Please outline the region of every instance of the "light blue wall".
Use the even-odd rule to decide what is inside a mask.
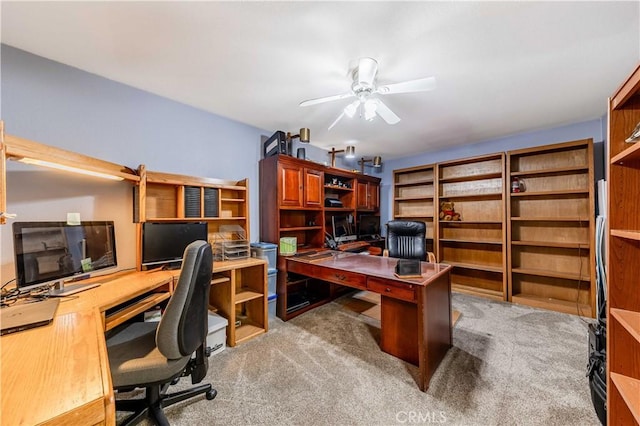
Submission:
[[[250,239],[257,242],[259,236],[259,195],[258,162],[262,154],[261,137],[270,136],[276,129],[260,129],[188,106],[165,98],[52,61],[3,44],[0,48],[1,59],[0,112],[5,124],[6,133],[135,168],[143,163],[150,170],[234,180],[249,178],[250,194]],[[8,212],[18,214],[17,220],[66,220],[67,212],[79,212],[83,220],[115,220],[119,268],[135,267],[135,234],[131,210],[132,200],[130,184],[115,184],[97,179],[78,177],[9,161],[7,177]],[[10,228],[0,226],[1,254],[1,279],[13,277],[13,254]],[[326,150],[305,144],[307,159],[323,163],[328,160]],[[296,140],[293,152],[301,145]]]
[[[142,163],[150,170],[234,180],[249,178],[250,190],[250,235],[252,241],[257,241],[259,234],[259,200],[258,163],[262,153],[261,136],[270,136],[275,129],[260,129],[219,116],[1,44],[1,117],[4,121],[6,133],[135,168]],[[120,268],[133,267],[135,263],[135,243],[132,219],[132,198],[130,185],[74,176],[9,161],[7,177],[8,189],[7,194],[8,212],[18,214],[17,220],[66,220],[66,212],[79,212],[83,220],[115,220]],[[2,280],[13,277],[13,255],[10,227],[0,227],[0,238],[2,242]],[[327,161],[326,151],[309,145],[306,156],[317,162]]]
[[[393,209],[393,170],[463,158],[508,151],[518,149],[584,139],[594,139],[594,156],[596,180],[603,177],[603,158],[606,129],[606,117],[597,119],[550,129],[535,131],[484,141],[469,145],[433,152],[427,152],[420,154],[392,160],[385,162],[382,175],[381,196],[381,223],[385,223],[392,217]]]
[[[7,133],[136,168],[141,163],[151,170],[235,180],[250,178],[250,234],[253,242],[259,238],[259,200],[258,162],[261,157],[261,138],[270,136],[276,129],[260,129],[219,116],[70,67],[5,45],[1,45],[1,64],[0,109]],[[131,198],[130,188],[87,179],[81,180],[36,168],[10,163],[7,175],[9,212],[18,212],[20,220],[64,220],[66,212],[81,212],[84,219],[102,220],[116,218],[121,237],[118,248],[122,267],[133,267],[135,255],[132,245]],[[506,137],[442,151],[421,154],[385,162],[381,171],[367,166],[365,173],[382,178],[381,195],[381,216],[384,224],[390,217],[392,198],[392,174],[394,169],[583,138],[593,138],[595,142],[603,142],[606,129],[606,118],[561,127]],[[3,278],[13,257],[8,229],[0,227]],[[323,164],[330,160],[325,150],[305,144],[307,159]],[[346,169],[359,169],[357,162],[337,157],[337,166]],[[596,170],[602,170],[601,158],[596,164]],[[294,151],[301,145],[294,141]],[[602,153],[602,143],[596,153]]]

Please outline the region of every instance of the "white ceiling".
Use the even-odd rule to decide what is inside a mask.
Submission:
[[[597,118],[606,113],[606,100],[640,61],[640,2],[157,2],[1,2],[3,43],[269,131],[296,131],[301,127],[310,127],[312,144],[325,148],[356,142],[358,155],[379,155],[392,158]],[[383,84],[435,75],[438,89],[428,92],[385,96],[384,101],[403,121],[391,126],[376,118],[372,123],[356,118],[343,120],[330,131],[326,130],[350,99],[303,108],[297,106],[301,100],[347,92],[350,86],[349,71],[359,57],[370,56],[379,62],[378,81]]]

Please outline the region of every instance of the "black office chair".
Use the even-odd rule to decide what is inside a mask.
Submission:
[[[429,254],[429,262],[435,262],[435,257],[432,253],[428,253],[426,249],[426,223],[417,221],[393,220],[386,224],[387,229],[386,242],[387,249],[384,254],[394,258],[413,259],[418,259],[422,261],[426,261]]]
[[[208,305],[213,262],[211,245],[204,241],[195,241],[185,248],[182,267],[178,282],[159,323],[155,322],[139,322],[127,325],[107,337],[107,347],[114,390],[125,391],[140,387],[145,387],[145,399],[116,400],[116,411],[134,411],[123,424],[135,424],[145,418],[149,418],[159,425],[169,425],[162,408],[203,393],[209,401],[216,397],[217,391],[207,384],[172,394],[165,393],[169,385],[176,382],[181,376],[191,375],[193,384],[201,382],[208,368],[206,341],[208,330]]]

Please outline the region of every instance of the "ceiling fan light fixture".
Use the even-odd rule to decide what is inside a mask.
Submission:
[[[377,105],[378,104],[374,101],[376,100],[369,99],[364,103],[363,107],[364,111],[364,116],[365,120],[370,121],[374,119],[376,115]]]
[[[377,115],[385,122],[392,125],[398,123],[401,119],[378,97],[373,96],[378,95],[383,97],[388,95],[428,91],[435,89],[436,83],[434,76],[381,85],[377,81],[378,62],[374,59],[367,56],[359,59],[357,67],[351,71],[352,83],[350,92],[302,101],[299,106],[308,106],[322,103],[350,98],[357,98],[355,102],[344,107],[339,117],[328,128],[333,128],[345,115],[351,118],[358,112],[360,117],[371,122]]]
[[[356,101],[348,105],[344,108],[344,113],[350,118],[352,118],[355,114],[357,110],[358,104],[359,106],[359,101]]]
[[[373,159],[373,167],[378,168],[382,166],[382,160],[381,156],[375,156]]]

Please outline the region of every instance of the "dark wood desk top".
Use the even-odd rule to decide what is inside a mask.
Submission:
[[[452,344],[450,273],[452,265],[421,262],[421,276],[417,278],[400,278],[395,275],[395,267],[400,259],[334,251],[325,251],[317,253],[302,255],[287,258],[287,271],[318,279],[343,286],[375,292],[381,295],[381,329],[380,346],[383,351],[419,367],[418,387],[425,392],[433,374]]]
[[[328,268],[356,273],[391,280],[403,282],[416,285],[425,285],[444,274],[453,267],[446,264],[438,264],[422,262],[422,278],[413,279],[399,278],[394,273],[398,259],[396,258],[375,256],[328,250],[310,255],[288,257],[287,261],[313,264]]]

